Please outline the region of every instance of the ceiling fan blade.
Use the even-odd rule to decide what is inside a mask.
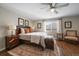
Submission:
[[[52,7],[52,3],[50,3],[49,7],[50,5],[50,10]]]
[[[50,8],[49,6],[51,3],[41,3],[42,5],[46,5],[45,6],[40,8],[40,9],[45,9],[49,7]],[[47,5],[47,6],[46,6]]]
[[[58,4],[54,7],[56,8],[60,8],[65,7],[69,5],[69,3],[64,3],[66,4],[58,5]]]

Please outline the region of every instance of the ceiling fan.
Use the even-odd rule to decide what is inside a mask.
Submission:
[[[49,6],[49,10],[52,12],[56,13],[57,15],[58,11],[55,9],[66,7],[70,4],[68,3],[41,3],[44,5],[48,5]],[[42,7],[44,8],[40,8],[43,9],[47,7]]]

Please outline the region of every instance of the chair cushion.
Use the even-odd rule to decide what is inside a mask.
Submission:
[[[72,31],[69,32],[68,30],[67,35],[68,36],[76,36],[76,33],[74,31],[70,32]]]
[[[63,37],[66,39],[74,40],[78,40],[78,38],[76,37],[68,36]]]

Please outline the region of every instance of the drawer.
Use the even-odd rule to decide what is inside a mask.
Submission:
[[[19,40],[18,37],[14,36],[7,36],[5,37],[6,41],[5,40],[6,44],[6,49],[10,49],[18,45],[19,44]]]

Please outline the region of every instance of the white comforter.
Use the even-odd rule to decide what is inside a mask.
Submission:
[[[32,41],[30,42],[34,43],[39,44],[40,41],[41,43],[41,44],[45,49],[45,44],[44,40],[46,37],[53,38],[53,37],[47,35],[47,33],[43,32],[32,32],[34,33],[30,33],[22,34],[24,33],[19,34],[20,38],[20,39]]]

